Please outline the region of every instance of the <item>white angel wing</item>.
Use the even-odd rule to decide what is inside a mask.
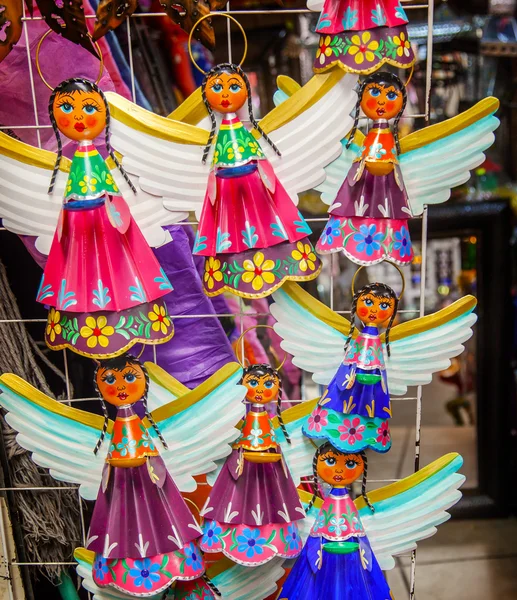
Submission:
[[[480,165],[485,159],[484,151],[491,146],[495,138],[493,131],[499,126],[499,121],[493,114],[500,104],[496,98],[486,98],[467,111],[451,119],[410,135],[403,139],[401,144],[400,167],[408,195],[413,215],[418,215],[422,213],[425,205],[442,203],[449,199],[453,187],[466,183],[470,177],[470,171]]]
[[[192,476],[209,473],[217,468],[215,461],[222,460],[230,454],[232,442],[238,437],[239,433],[235,426],[241,417],[243,409],[242,405],[247,389],[238,383],[242,376],[242,370],[237,363],[231,363],[224,366],[201,385],[160,408],[153,410],[152,415],[170,449],[165,450],[157,439],[156,444],[165,463],[180,490],[184,492],[194,491],[198,485]],[[154,383],[150,390],[150,398],[157,393],[166,394],[171,385],[172,378],[160,368],[146,362],[150,376]],[[153,428],[149,428],[150,434],[157,438]],[[151,402],[162,402],[155,397]]]
[[[20,378],[12,374],[5,374],[0,377],[0,405],[7,411],[6,420],[10,426],[19,432],[16,438],[19,445],[32,452],[32,460],[40,466],[49,469],[51,475],[57,480],[80,485],[81,496],[87,500],[96,500],[111,434],[108,429],[101,450],[96,456],[93,451],[100,436],[104,418],[72,408],[50,398]]]
[[[343,149],[340,156],[325,168],[326,177],[322,184],[316,187],[315,190],[321,193],[321,200],[326,204],[330,206],[334,202],[335,198],[349,171],[355,158],[360,154],[361,148],[355,141],[347,148],[348,139],[343,139],[342,144]],[[356,140],[363,136],[356,136]]]
[[[457,472],[464,462],[460,455],[453,453],[444,456],[410,477],[370,493],[369,498],[375,508],[375,514],[371,512],[362,499],[357,499],[355,503],[360,508],[359,513],[373,551],[382,569],[387,571],[395,566],[394,556],[408,553],[415,549],[418,541],[434,535],[436,527],[451,517],[446,511],[460,500],[461,494],[459,488],[466,478]]]
[[[462,344],[472,336],[472,328],[478,318],[473,312],[477,301],[471,296],[466,296],[446,308],[431,315],[398,326],[392,330],[393,340],[390,344],[391,357],[387,356],[385,345],[384,352],[390,394],[397,396],[406,394],[408,386],[425,385],[431,382],[433,373],[447,369],[451,363],[450,359],[460,354],[464,349]]]
[[[320,185],[325,179],[325,167],[340,155],[342,151],[341,141],[352,128],[353,122],[350,114],[357,100],[355,89],[358,76],[337,69],[328,74],[315,76],[307,84],[296,91],[262,120],[259,124],[280,150],[281,156],[276,155],[266,142],[261,142],[261,146],[272,165],[278,178],[290,195],[294,202],[298,201],[297,194]],[[298,104],[303,107],[288,120],[282,118],[282,111],[291,112]]]
[[[313,379],[317,384],[328,385],[336,372],[344,357],[344,348],[349,321],[340,317],[295,284],[289,282],[273,294],[274,303],[270,307],[271,313],[277,321],[274,325],[275,332],[283,338],[280,347],[293,356],[293,362],[296,366],[313,374]],[[339,330],[329,324],[324,318],[332,319],[341,324]]]
[[[285,560],[276,558],[268,563],[252,569],[238,565],[232,567],[211,578],[213,582],[217,587],[225,600],[263,600],[276,591],[276,583],[284,574],[283,564]]]
[[[202,162],[203,151],[208,139],[208,132],[204,129],[156,115],[136,105],[115,93],[109,91],[106,95],[109,102],[112,120],[111,133],[111,144],[123,157],[122,164],[131,177],[138,176],[140,188],[156,198],[155,210],[165,207],[169,212],[168,221],[170,223],[185,219],[189,211],[200,212],[206,192],[209,170],[209,160],[205,166]]]

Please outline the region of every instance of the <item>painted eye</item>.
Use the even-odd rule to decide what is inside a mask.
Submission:
[[[232,84],[229,89],[233,93],[238,93],[241,89],[241,87],[240,86],[236,84]]]
[[[60,110],[66,114],[70,114],[73,110],[73,106],[69,103],[64,103],[59,106]]]
[[[371,298],[366,298],[364,301],[365,306],[370,307],[374,305],[373,300],[369,299]]]
[[[274,384],[273,380],[267,380],[264,385],[267,389],[271,389],[272,388]]]
[[[358,462],[357,464],[354,460],[348,460],[346,463],[346,467],[351,470],[357,467]]]
[[[335,466],[336,462],[337,462],[336,458],[332,457],[327,457],[325,460],[325,464],[330,467]]]
[[[95,106],[91,105],[85,105],[83,108],[83,112],[87,113],[86,114],[90,115],[94,114],[98,110]]]
[[[392,91],[391,91],[387,93],[387,96],[388,100],[393,101],[397,99],[398,98],[398,94],[396,92]]]
[[[377,88],[372,88],[369,90],[369,94],[373,97],[379,97],[381,93],[381,91]]]
[[[112,385],[115,383],[116,379],[114,375],[112,374],[110,375],[108,375],[104,380],[108,385]]]
[[[136,376],[132,373],[126,373],[124,376],[124,380],[129,383],[133,383],[136,379]]]
[[[248,385],[253,388],[256,388],[259,384],[258,380],[254,379],[248,381]]]
[[[390,308],[390,305],[386,302],[381,302],[380,307],[382,310],[386,310]]]
[[[221,93],[223,91],[223,87],[221,84],[215,83],[211,88],[212,91],[217,94]]]

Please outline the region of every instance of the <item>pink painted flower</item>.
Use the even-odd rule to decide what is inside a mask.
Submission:
[[[315,430],[316,432],[320,432],[322,428],[328,424],[327,415],[328,415],[328,411],[321,408],[317,407],[310,416],[308,420],[308,426],[309,430]]]
[[[361,424],[360,418],[355,417],[352,421],[349,419],[345,419],[342,425],[338,427],[338,431],[341,433],[340,438],[342,441],[346,441],[352,445],[356,443],[356,441],[361,441],[363,438],[362,433],[365,429],[365,426]]]
[[[382,445],[384,448],[389,442],[391,438],[389,428],[388,422],[386,421],[382,423],[382,424],[377,430],[378,435],[376,439],[378,443],[379,442],[383,444]]]

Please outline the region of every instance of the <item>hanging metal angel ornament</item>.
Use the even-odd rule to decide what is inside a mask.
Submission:
[[[197,485],[192,476],[215,470],[214,460],[223,459],[230,451],[229,445],[238,433],[233,427],[246,389],[239,385],[240,370],[237,364],[226,365],[198,388],[189,391],[153,363],[140,364],[133,356],[126,355],[100,363],[94,376],[105,413],[104,418],[64,405],[46,396],[16,376],[9,374],[0,377],[0,404],[8,411],[7,420],[18,432],[17,441],[23,447],[32,451],[35,463],[48,469],[56,479],[80,484],[82,498],[95,501],[86,548],[95,554],[91,564],[91,577],[97,587],[121,591],[135,597],[147,597],[164,592],[177,580],[192,580],[203,576],[205,570],[203,558],[197,544],[202,531],[179,492],[194,491]],[[108,419],[105,402],[117,407],[117,416],[114,422]],[[135,408],[136,402],[142,402],[146,418],[140,418]],[[147,402],[157,406],[151,411]],[[79,558],[86,551],[79,549]]]
[[[459,501],[461,494],[458,490],[466,478],[457,473],[463,462],[461,456],[451,453],[423,468],[420,472],[370,493],[366,493],[367,465],[365,453],[345,453],[326,442],[314,454],[314,489],[319,490],[319,481],[331,487],[324,499],[318,499],[318,491],[307,504],[308,516],[304,524],[305,546],[284,584],[278,600],[387,600],[393,597],[382,571],[395,567],[394,556],[405,554],[416,548],[416,542],[434,534],[437,526],[449,518],[448,509]],[[362,475],[362,497],[352,501],[348,487]],[[304,499],[311,498],[306,492],[302,492]]]
[[[321,13],[315,31],[321,36],[313,68],[316,73],[325,72],[337,66],[346,71],[361,74],[370,74],[386,63],[399,68],[409,68],[414,65],[415,57],[408,35],[406,26],[408,19],[400,0],[308,0],[307,4],[308,8]]]
[[[252,298],[265,297],[287,280],[309,280],[317,276],[321,266],[308,237],[312,231],[296,207],[298,193],[310,189],[325,179],[324,167],[341,153],[340,140],[352,127],[353,122],[349,114],[354,103],[356,77],[339,72],[312,79],[289,99],[258,122],[254,119],[249,81],[239,65],[222,64],[206,74],[202,88],[173,113],[173,118],[200,124],[195,135],[187,137],[185,129],[174,126],[170,119],[157,117],[118,96],[108,95],[112,110],[114,147],[123,154],[125,167],[130,174],[140,177],[140,184],[146,192],[167,197],[166,206],[175,211],[195,211],[200,221],[193,253],[205,256],[204,289],[211,296],[228,291],[239,296]],[[252,126],[249,132],[236,113],[243,108]],[[208,120],[209,130],[203,128]]]
[[[410,263],[414,255],[408,228],[408,219],[422,214],[425,205],[438,204],[446,201],[450,196],[451,188],[465,183],[470,177],[470,171],[485,161],[483,151],[490,147],[494,140],[493,132],[500,123],[494,115],[500,103],[496,98],[486,98],[470,109],[448,120],[415,132],[399,141],[398,126],[406,105],[406,87],[397,76],[388,72],[376,72],[362,81],[355,110],[354,126],[345,143],[343,154],[327,170],[327,179],[318,189],[322,194],[322,200],[329,205],[329,217],[316,247],[318,252],[324,254],[341,251],[353,262],[363,265],[375,264],[387,259],[402,265]],[[361,110],[373,123],[366,137],[357,130]]]
[[[330,442],[343,452],[357,452],[370,448],[378,452],[387,452],[391,447],[389,420],[393,414],[390,396],[405,395],[409,386],[429,384],[433,374],[450,366],[450,359],[463,351],[462,343],[471,337],[476,316],[473,312],[477,300],[469,295],[435,313],[393,326],[399,298],[393,290],[384,284],[372,283],[353,293],[351,322],[337,314],[295,284],[289,284],[275,294],[271,312],[276,319],[275,330],[283,339],[282,348],[294,356],[293,364],[312,373],[315,382],[328,387],[303,423],[302,432],[311,439]],[[357,318],[362,323],[362,331],[357,330]]]

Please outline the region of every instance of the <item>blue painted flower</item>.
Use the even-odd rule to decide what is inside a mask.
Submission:
[[[322,244],[327,244],[332,245],[335,237],[341,237],[342,232],[340,227],[340,223],[339,219],[335,219],[331,218],[328,221],[326,226],[321,235],[321,240]]]
[[[95,577],[97,580],[104,581],[104,577],[109,571],[106,559],[102,556],[98,555],[95,560],[93,567],[95,572]]]
[[[134,568],[130,569],[129,575],[134,578],[134,584],[136,588],[142,586],[147,590],[152,590],[153,584],[160,580],[160,575],[157,573],[160,568],[160,563],[152,563],[151,559],[145,558],[142,560],[134,560]]]
[[[149,448],[150,450],[154,450],[155,446],[153,441],[149,434],[148,430],[143,427],[142,428],[142,435],[139,444],[146,448]]]
[[[380,159],[387,153],[386,149],[384,149],[382,143],[376,143],[372,144],[369,150],[369,156],[373,158]]]
[[[197,548],[194,543],[190,543],[188,547],[184,551],[186,558],[186,562],[187,566],[190,566],[193,570],[200,571],[203,567],[201,560],[201,553]]]
[[[339,537],[341,534],[343,530],[344,532],[347,528],[347,525],[344,518],[333,517],[330,521],[329,532],[335,532]]]
[[[358,244],[356,248],[357,252],[366,252],[367,256],[372,256],[374,251],[379,250],[384,237],[384,233],[377,233],[377,229],[376,225],[372,224],[368,226],[363,224],[359,226],[359,231],[354,234],[353,238]]]
[[[243,530],[241,535],[237,536],[238,547],[238,551],[245,553],[248,558],[252,558],[255,554],[259,555],[263,553],[263,547],[266,543],[266,538],[260,537],[260,530],[257,528],[253,529],[247,528]]]
[[[287,540],[289,544],[289,548],[292,550],[297,550],[300,545],[300,539],[297,526],[293,523],[288,526]]]
[[[401,4],[400,0],[399,1],[399,3],[397,7],[395,7],[395,16],[400,19],[402,19],[406,21],[408,21],[407,15],[402,5]]]
[[[120,443],[116,443],[116,447],[119,451],[122,457],[124,457],[128,455],[130,451],[135,449],[136,445],[136,440],[130,440],[126,437],[123,437]]]
[[[358,10],[357,9],[353,10],[351,7],[347,7],[347,9],[343,17],[342,21],[342,25],[344,30],[351,30],[356,25],[358,18],[357,14]]]
[[[322,514],[318,514],[318,515],[314,523],[313,529],[315,533],[316,532],[320,529],[324,528],[325,526],[325,516]]]
[[[403,225],[400,230],[401,231],[396,231],[394,235],[395,241],[393,248],[400,253],[401,258],[404,258],[406,256],[410,256],[411,252],[412,246],[408,229]]]
[[[205,546],[211,547],[219,542],[219,537],[222,533],[222,529],[214,520],[208,524],[208,526],[204,528],[204,533],[202,541]]]

